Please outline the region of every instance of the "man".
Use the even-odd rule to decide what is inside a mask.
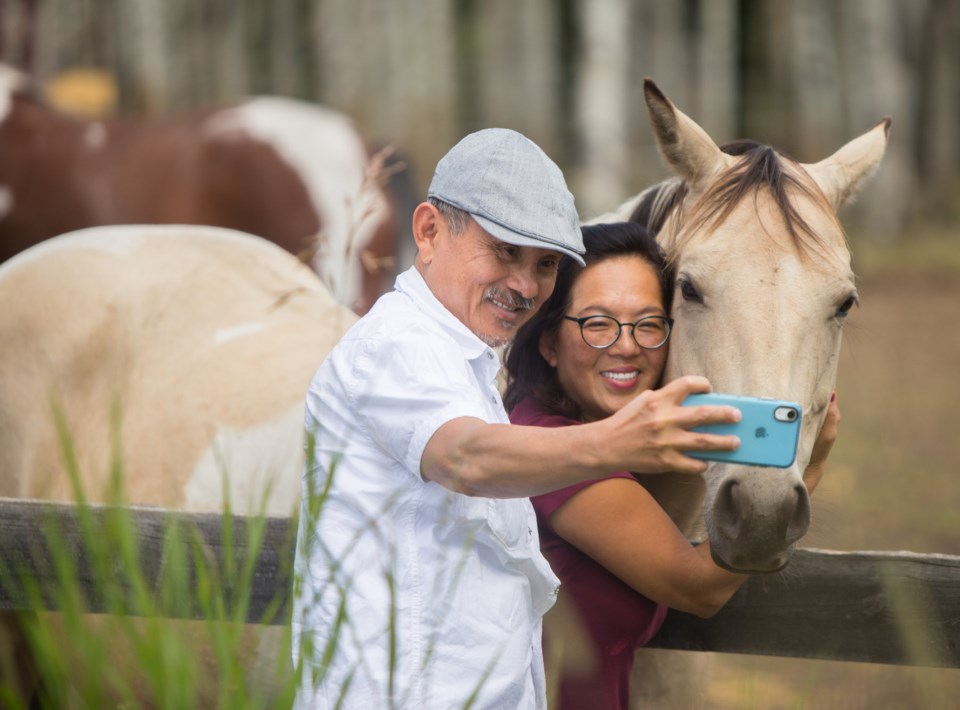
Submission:
[[[542,708],[545,704],[539,621],[556,597],[558,582],[539,552],[535,518],[526,497],[618,470],[703,472],[705,464],[680,453],[685,450],[732,450],[737,439],[687,432],[698,424],[735,421],[734,408],[680,408],[686,394],[710,389],[703,378],[687,378],[642,396],[609,419],[564,430],[510,426],[496,387],[500,361],[492,348],[505,344],[551,293],[561,258],[582,259],[583,245],[573,199],[557,166],[532,142],[512,130],[488,129],[467,136],[439,162],[425,201],[414,210],[413,231],[418,250],[415,266],[398,277],[395,288],[345,335],[321,366],[307,394],[306,425],[314,437],[305,474],[294,592],[294,659],[305,663],[297,707],[394,708]]]

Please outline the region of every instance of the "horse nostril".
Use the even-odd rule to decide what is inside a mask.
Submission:
[[[735,540],[739,536],[741,522],[749,517],[751,504],[743,496],[740,484],[734,479],[728,479],[723,483],[718,491],[714,505],[714,522],[718,530],[728,539]]]
[[[790,517],[786,532],[785,539],[787,545],[791,545],[798,541],[807,531],[809,527],[811,516],[809,497],[806,487],[802,483],[795,486],[796,499],[792,515]]]

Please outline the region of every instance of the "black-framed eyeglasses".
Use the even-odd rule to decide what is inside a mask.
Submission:
[[[672,318],[657,315],[644,317],[632,323],[621,323],[611,316],[597,315],[576,318],[564,315],[563,319],[577,323],[584,341],[591,347],[598,349],[605,349],[611,347],[619,340],[623,327],[630,327],[635,342],[643,349],[658,349],[668,341],[674,322]]]

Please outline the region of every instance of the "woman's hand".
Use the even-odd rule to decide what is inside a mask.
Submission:
[[[841,418],[836,392],[833,392],[825,418],[812,450],[811,457],[803,475],[803,479],[809,493],[812,493],[819,483],[824,473],[826,461],[836,439]]]

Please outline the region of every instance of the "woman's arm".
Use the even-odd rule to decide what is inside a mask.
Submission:
[[[550,523],[556,533],[596,561],[639,593],[656,602],[703,617],[712,616],[723,606],[748,576],[735,574],[716,566],[710,558],[708,543],[695,547],[685,538],[649,492],[638,483],[627,478],[611,478],[582,489],[561,505],[550,517]]]
[[[598,482],[579,491],[557,509],[550,517],[550,524],[558,534],[647,598],[670,607],[703,617],[713,616],[727,602],[748,576],[729,572],[715,565],[710,557],[709,542],[694,547],[680,532],[658,503],[643,486],[627,478],[615,478]],[[823,475],[825,462],[836,438],[840,417],[838,405],[833,399],[813,450],[810,464],[804,474],[804,481],[812,492]]]

